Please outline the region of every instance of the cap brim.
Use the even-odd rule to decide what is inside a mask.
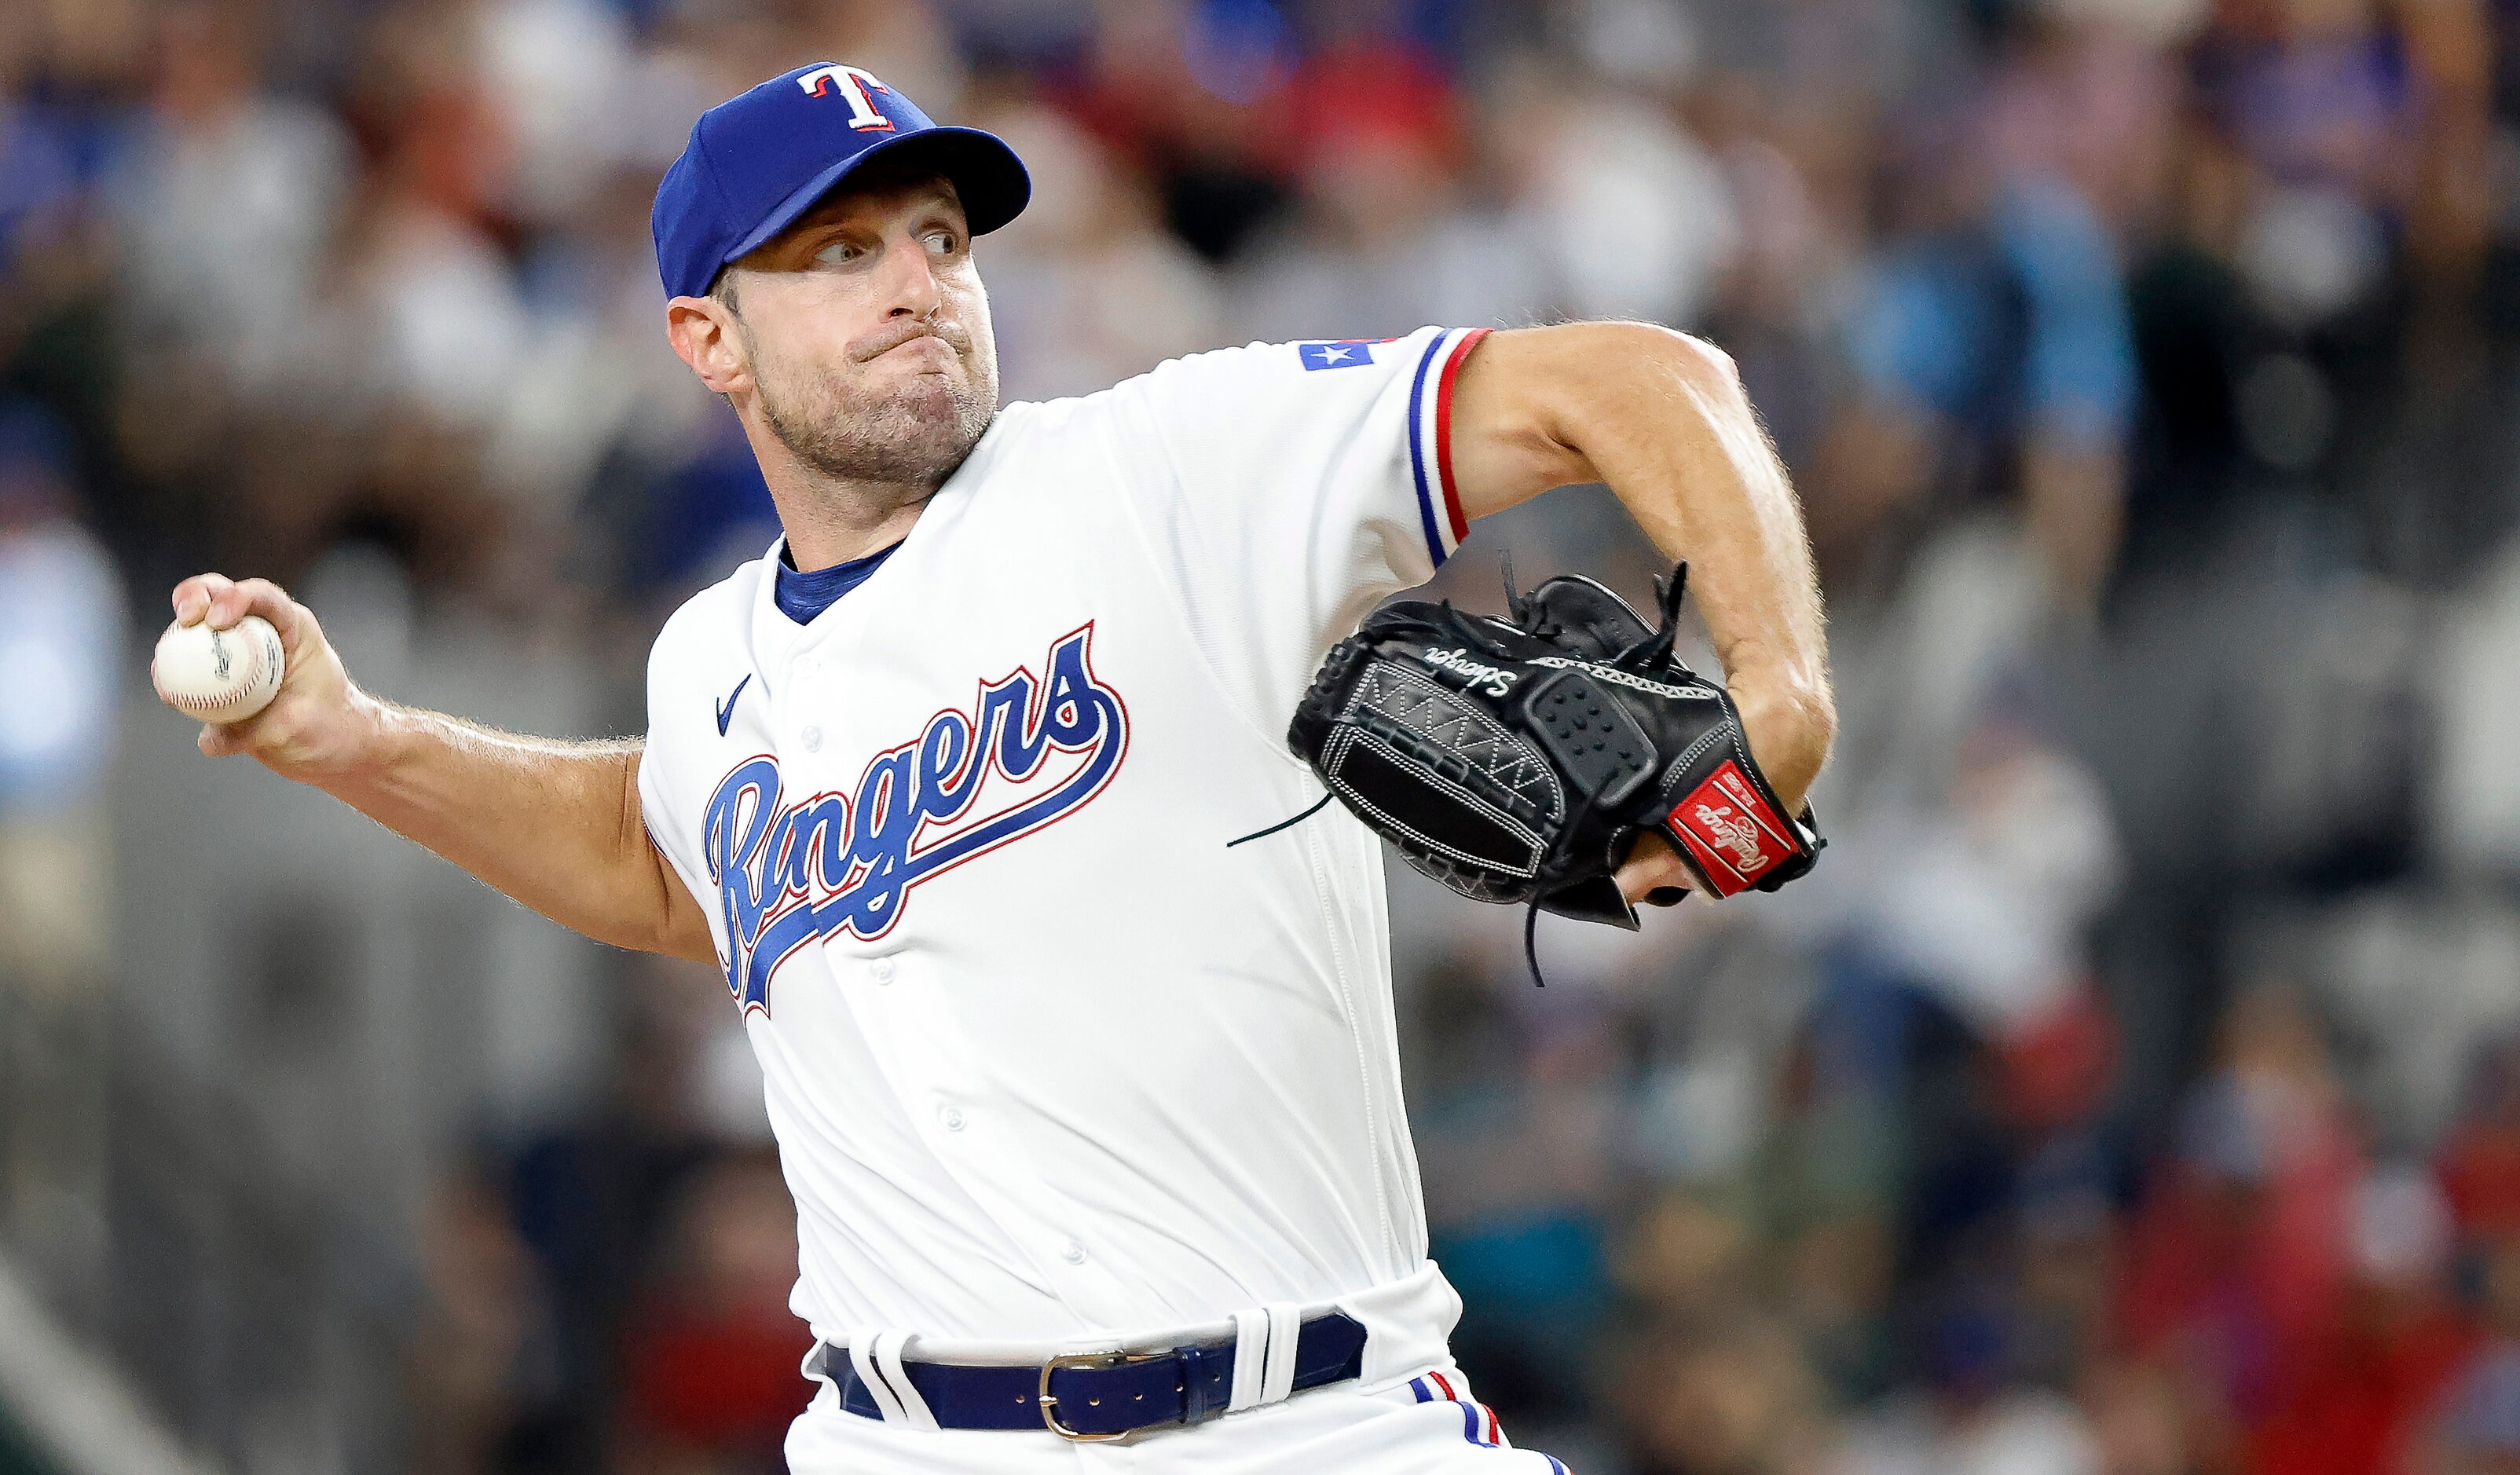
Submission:
[[[736,261],[780,234],[854,174],[877,159],[922,158],[955,186],[973,236],[991,233],[1014,219],[1028,203],[1031,188],[1028,172],[1011,147],[993,134],[974,128],[940,125],[906,133],[873,146],[823,170],[781,202],[758,226],[727,252],[721,266]]]

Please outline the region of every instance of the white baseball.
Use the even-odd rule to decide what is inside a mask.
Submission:
[[[156,692],[166,703],[206,723],[230,723],[249,718],[263,709],[280,690],[285,670],[284,648],[276,628],[260,616],[248,614],[228,630],[215,631],[205,622],[170,625],[157,644],[152,672]]]

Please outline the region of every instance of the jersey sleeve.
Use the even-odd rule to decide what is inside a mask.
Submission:
[[[1393,340],[1255,344],[1172,361],[1112,390],[1116,458],[1160,569],[1177,586],[1198,645],[1219,681],[1265,734],[1280,734],[1324,654],[1381,598],[1429,578],[1466,533],[1448,450],[1456,373],[1488,330],[1429,329]]]

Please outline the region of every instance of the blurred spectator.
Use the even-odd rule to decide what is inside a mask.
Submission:
[[[2469,1369],[2437,1432],[2427,1469],[2430,1475],[2503,1475],[2520,1466],[2520,1353],[2507,1343],[2498,1344]]]
[[[53,121],[14,94],[0,93],[0,274],[15,273],[23,254],[39,249],[67,231],[79,202],[77,170],[68,140]]]
[[[505,0],[482,8],[477,45],[483,85],[513,161],[503,208],[512,217],[538,223],[559,222],[585,205],[608,179],[618,152],[637,141],[627,113],[636,105],[634,71],[638,59],[622,13],[595,0]]]
[[[2092,1369],[2076,1390],[2092,1417],[2100,1469],[2108,1475],[2192,1475],[2228,1466],[2213,1431],[2211,1415],[2174,1372],[2156,1363],[2101,1363]]]
[[[2479,1475],[2520,1468],[2520,1236],[2505,1230],[2490,1230],[2479,1237],[2476,1258],[2486,1337],[2434,1409],[2432,1426],[2423,1433],[2421,1469],[2429,1475]]]
[[[2416,1469],[2423,1421],[2437,1406],[2442,1390],[2476,1342],[2473,1330],[2449,1296],[2450,1214],[2430,1174],[2410,1165],[2375,1169],[2357,1186],[2352,1218],[2353,1265],[2338,1324],[2255,1437],[2252,1456],[2256,1469],[2311,1472],[2405,1472]]]
[[[1503,1050],[1485,1069],[1459,1077],[1454,1089],[1420,1096],[1420,1152],[1431,1181],[1443,1184],[1428,1194],[1427,1217],[1433,1251],[1462,1294],[1467,1308],[1455,1339],[1461,1354],[1480,1368],[1482,1397],[1554,1419],[1583,1410],[1589,1394],[1582,1381],[1607,1311],[1606,1216],[1613,1199],[1619,1089],[1615,1044],[1598,1001],[1552,998],[1518,1007],[1520,983],[1458,975],[1451,979],[1457,1049]]]
[[[355,187],[349,144],[340,124],[329,111],[268,91],[260,51],[264,38],[255,13],[246,6],[200,0],[164,10],[154,54],[160,65],[154,95],[112,188],[130,288],[127,329],[151,344],[169,338],[212,352],[225,371],[246,386],[277,385],[296,368],[303,352],[305,327],[331,268],[335,240]]]
[[[37,405],[0,402],[0,607],[13,611],[0,629],[0,981],[52,990],[99,981],[109,958],[108,917],[91,901],[111,884],[104,784],[113,760],[119,692],[115,677],[127,640],[121,583],[106,551],[70,516],[74,469],[66,427]]]
[[[1583,91],[1527,64],[1513,71],[1489,122],[1516,182],[1517,224],[1550,274],[1547,306],[1578,316],[1641,319],[1684,327],[1699,326],[1714,289],[1739,250],[1741,228],[1730,182],[1708,151],[1650,97]],[[1571,92],[1583,100],[1571,108],[1558,101]]]
[[[1035,180],[1036,203],[982,247],[1002,363],[1002,392],[1010,399],[1040,399],[1093,392],[1173,357],[1217,346],[1224,329],[1220,291],[1209,271],[1185,245],[1163,231],[1156,203],[1141,179],[1118,167],[1098,139],[1057,112],[1036,107],[993,120],[997,131],[1014,145]]]
[[[2117,249],[2088,200],[2061,178],[2046,175],[2001,182],[1911,164],[1917,177],[1897,181],[1904,214],[1855,320],[1855,356],[1867,389],[1886,413],[1915,418],[1934,455],[1924,469],[1937,496],[1965,502],[2017,497],[2022,521],[2042,559],[2048,596],[2068,610],[2088,606],[2112,563],[2117,548],[2125,431],[2133,411],[2134,368]],[[1950,148],[1956,141],[1947,134],[1917,139],[1918,150]]]
[[[544,1401],[519,1410],[517,1437],[565,1468],[593,1468],[669,1437],[691,1444],[657,1468],[677,1471],[703,1453],[752,1453],[765,1398],[758,1346],[776,1330],[792,1339],[780,1381],[801,1410],[804,1390],[796,1372],[807,1341],[789,1317],[768,1325],[761,1305],[780,1310],[794,1273],[792,1212],[781,1192],[765,1206],[758,1166],[727,1159],[759,1153],[748,1124],[730,1141],[714,1027],[728,1007],[722,988],[703,971],[661,959],[642,959],[632,983],[610,1095],[585,1117],[519,1144],[507,1161],[506,1190],[518,1229],[547,1285],[557,1319],[554,1382]],[[692,1403],[679,1401],[672,1383],[721,1335],[736,1361]],[[788,1242],[774,1293],[764,1290],[765,1266],[782,1234]]]
[[[433,1475],[464,1475],[506,1467],[527,1453],[514,1447],[523,1410],[552,1396],[551,1310],[530,1258],[491,1185],[467,1173],[444,1182],[429,1207],[420,1237],[429,1301],[412,1331],[408,1395],[418,1414],[411,1468]]]
[[[1831,1467],[1832,1450],[1824,1436],[1820,1393],[1788,1336],[1757,1314],[1733,1308],[1651,1325],[1623,1350],[1613,1390],[1615,1413],[1633,1458],[1633,1475],[1815,1475]]]
[[[2441,1171],[2444,1185],[2460,1233],[2472,1240],[2489,1242],[2503,1235],[2520,1235],[2520,1039],[2507,1038],[2493,1042],[2481,1053],[2471,1074],[2466,1108],[2443,1150]]]
[[[627,1413],[617,1468],[637,1472],[779,1471],[786,1428],[802,1410],[811,1388],[796,1372],[813,1339],[787,1310],[795,1262],[794,1213],[771,1154],[755,1153],[708,1167],[695,1176],[671,1206],[665,1250],[625,1328]]]
[[[2319,1027],[2294,991],[2264,985],[2236,998],[2223,1022],[2216,1068],[2190,1095],[2180,1126],[2178,1158],[2160,1169],[2132,1231],[2122,1325],[2127,1345],[2141,1356],[2169,1358],[2245,1424],[2255,1427],[2299,1395],[2320,1363],[2338,1355],[2352,1247],[2349,1210],[2361,1164]]]
[[[1940,1312],[1922,1331],[1927,1395],[1911,1403],[1895,1403],[1849,1431],[1850,1468],[1865,1475],[1916,1475],[1950,1471],[1980,1475],[2099,1475],[2100,1445],[2086,1416],[2071,1401],[2051,1391],[2021,1386],[2011,1367],[2010,1328],[2001,1310],[1959,1304]]]
[[[1302,203],[1299,215],[1252,247],[1238,295],[1237,336],[1263,339],[1392,336],[1433,322],[1490,325],[1529,322],[1553,304],[1525,222],[1504,218],[1467,174],[1466,100],[1456,93],[1420,54],[1396,44],[1378,49],[1348,49],[1321,58],[1292,81],[1287,104],[1305,117],[1292,156]],[[1527,126],[1510,88],[1481,101],[1498,110],[1486,128]]]

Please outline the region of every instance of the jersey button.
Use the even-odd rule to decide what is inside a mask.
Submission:
[[[961,1132],[966,1124],[965,1115],[959,1108],[951,1105],[945,1105],[940,1108],[938,1118],[943,1127],[950,1132]]]
[[[1062,1247],[1060,1251],[1061,1258],[1070,1265],[1082,1265],[1087,1257],[1085,1247],[1078,1241],[1071,1238]]]
[[[800,733],[800,741],[807,752],[818,752],[822,743],[822,734],[818,726],[806,726]]]
[[[894,979],[896,970],[895,965],[889,958],[876,960],[870,966],[870,972],[875,981],[879,984],[888,984]]]

